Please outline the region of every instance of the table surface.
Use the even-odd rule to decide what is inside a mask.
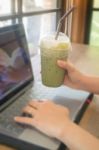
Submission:
[[[99,58],[99,47],[90,46],[86,45],[78,44],[73,43],[72,46],[72,51],[70,53],[69,58],[72,63],[81,71],[85,73],[93,75],[97,75],[98,77],[99,73],[99,64],[98,66]],[[79,125],[83,128],[99,138],[99,133],[96,132],[99,131],[99,126],[98,128],[99,122],[99,118],[98,120],[99,112],[99,96],[95,96],[94,99],[94,100],[88,108],[83,117]],[[36,71],[34,67],[34,74],[39,74],[40,69],[37,69],[37,67],[36,63],[38,63],[36,59],[37,57],[34,56],[33,60],[34,62],[35,67],[36,65]],[[14,149],[4,145],[0,145],[0,150],[14,150]]]

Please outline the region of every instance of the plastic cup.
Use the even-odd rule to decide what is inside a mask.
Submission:
[[[42,39],[40,43],[41,62],[41,75],[42,83],[47,86],[52,87],[58,87],[62,85],[64,80],[64,75],[65,77],[66,70],[65,70],[61,68],[57,65],[57,60],[62,60],[66,61],[68,57],[69,51],[71,49],[71,45],[70,40],[65,34],[61,33],[60,32],[57,40],[55,40],[55,33],[54,35],[50,35],[46,36],[43,38]]]

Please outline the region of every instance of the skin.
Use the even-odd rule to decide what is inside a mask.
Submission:
[[[51,137],[57,138],[57,139],[61,141],[68,146],[69,149],[74,150],[94,150],[92,149],[98,150],[99,148],[99,140],[97,139],[89,133],[71,121],[69,116],[69,112],[68,108],[59,105],[54,103],[50,100],[45,100],[41,102],[41,101],[34,100],[30,102],[29,103],[23,110],[23,112],[27,113],[32,115],[32,118],[24,117],[16,117],[14,118],[16,122],[21,123],[27,124],[32,126]],[[64,81],[64,85],[71,87],[71,88],[80,89],[96,93],[97,95],[99,92],[99,77],[96,77],[88,76],[82,73],[75,68],[70,62],[58,61],[58,65],[62,68],[67,70],[68,74],[67,76],[66,74]]]

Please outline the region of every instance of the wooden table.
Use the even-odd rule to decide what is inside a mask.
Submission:
[[[98,75],[99,77],[99,64],[98,66],[99,62],[99,47],[85,45],[77,44],[72,44],[72,51],[70,55],[70,59],[72,63],[76,66],[77,66],[78,69],[85,73],[93,75]]]
[[[81,71],[88,74],[97,75],[99,76],[99,47],[95,47],[86,45],[76,44],[72,44],[72,52],[71,50],[69,58],[74,65]],[[97,122],[98,121],[99,124],[99,120],[97,120],[96,121],[96,123],[95,122],[95,119],[91,121],[92,116],[98,115],[96,114],[98,113],[99,115],[99,96],[95,96],[94,100],[89,107],[84,115],[84,116],[81,121],[80,123],[80,127],[81,126],[86,130],[87,130],[93,134],[98,137],[97,132],[93,131],[94,128],[96,128],[95,124],[98,125],[97,124]],[[37,68],[36,62],[37,63],[38,63],[36,58],[38,57],[34,57],[33,60],[34,58],[34,63],[36,64],[34,64],[36,67],[36,71],[34,67],[34,70],[35,74],[38,74],[40,70],[38,69]],[[12,148],[10,148],[6,146],[0,145],[0,150],[15,150]],[[93,123],[92,121],[93,121],[94,121]],[[89,123],[91,122],[91,124]],[[96,117],[93,117],[94,118]]]

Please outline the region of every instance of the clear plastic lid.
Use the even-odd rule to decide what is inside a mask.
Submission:
[[[71,49],[71,44],[70,40],[65,34],[60,32],[57,40],[55,40],[55,34],[49,35],[42,38],[40,42],[40,47],[43,48],[56,50],[60,50],[69,49],[67,50]]]

